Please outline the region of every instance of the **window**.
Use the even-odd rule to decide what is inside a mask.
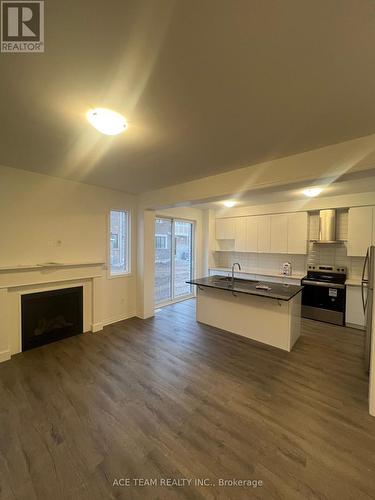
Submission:
[[[158,249],[167,249],[167,235],[161,235],[157,234],[156,236],[155,234],[155,248]]]
[[[110,210],[110,226],[109,230],[110,248],[110,276],[116,276],[126,274],[130,272],[130,255],[129,248],[130,232],[129,211]]]

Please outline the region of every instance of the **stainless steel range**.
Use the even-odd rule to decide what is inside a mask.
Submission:
[[[345,319],[346,287],[345,288],[346,274],[346,268],[342,266],[317,265],[319,266],[309,265],[307,274],[302,281],[304,288],[302,292],[302,315],[303,317],[339,325],[345,325]]]

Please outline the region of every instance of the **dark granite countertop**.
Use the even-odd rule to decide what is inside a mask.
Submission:
[[[233,288],[232,285],[231,278],[228,277],[216,275],[192,280],[186,282],[198,286],[214,288],[231,292],[241,293],[260,296],[275,299],[287,301],[291,300],[297,294],[302,291],[303,286],[291,285],[279,283],[261,282],[254,280],[248,280],[235,278]],[[266,285],[271,289],[267,290],[256,288],[258,284]]]

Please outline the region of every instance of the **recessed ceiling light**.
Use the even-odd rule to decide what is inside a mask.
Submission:
[[[323,188],[319,188],[315,187],[317,188],[308,188],[303,191],[303,194],[306,196],[311,197],[315,197],[319,195],[321,193],[322,189]]]
[[[230,208],[234,207],[236,204],[236,202],[231,200],[226,200],[228,201],[224,201],[223,204],[225,207]]]
[[[127,123],[124,117],[120,114],[116,112],[109,109],[103,108],[95,108],[88,111],[86,115],[87,119],[92,126],[102,133],[106,135],[115,135],[119,134],[127,129]]]

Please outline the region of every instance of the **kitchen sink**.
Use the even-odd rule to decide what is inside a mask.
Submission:
[[[257,283],[260,281],[258,280],[252,280],[240,278],[234,278],[234,282],[237,283],[241,284],[252,283]],[[232,278],[228,276],[229,277],[222,277],[215,281],[222,282],[232,282]]]
[[[235,278],[234,281],[234,286],[238,288],[243,288],[252,287],[256,284],[259,283],[259,280],[250,280],[239,278]],[[226,285],[231,288],[232,282],[232,278],[230,277],[218,277],[213,283],[216,285]]]

